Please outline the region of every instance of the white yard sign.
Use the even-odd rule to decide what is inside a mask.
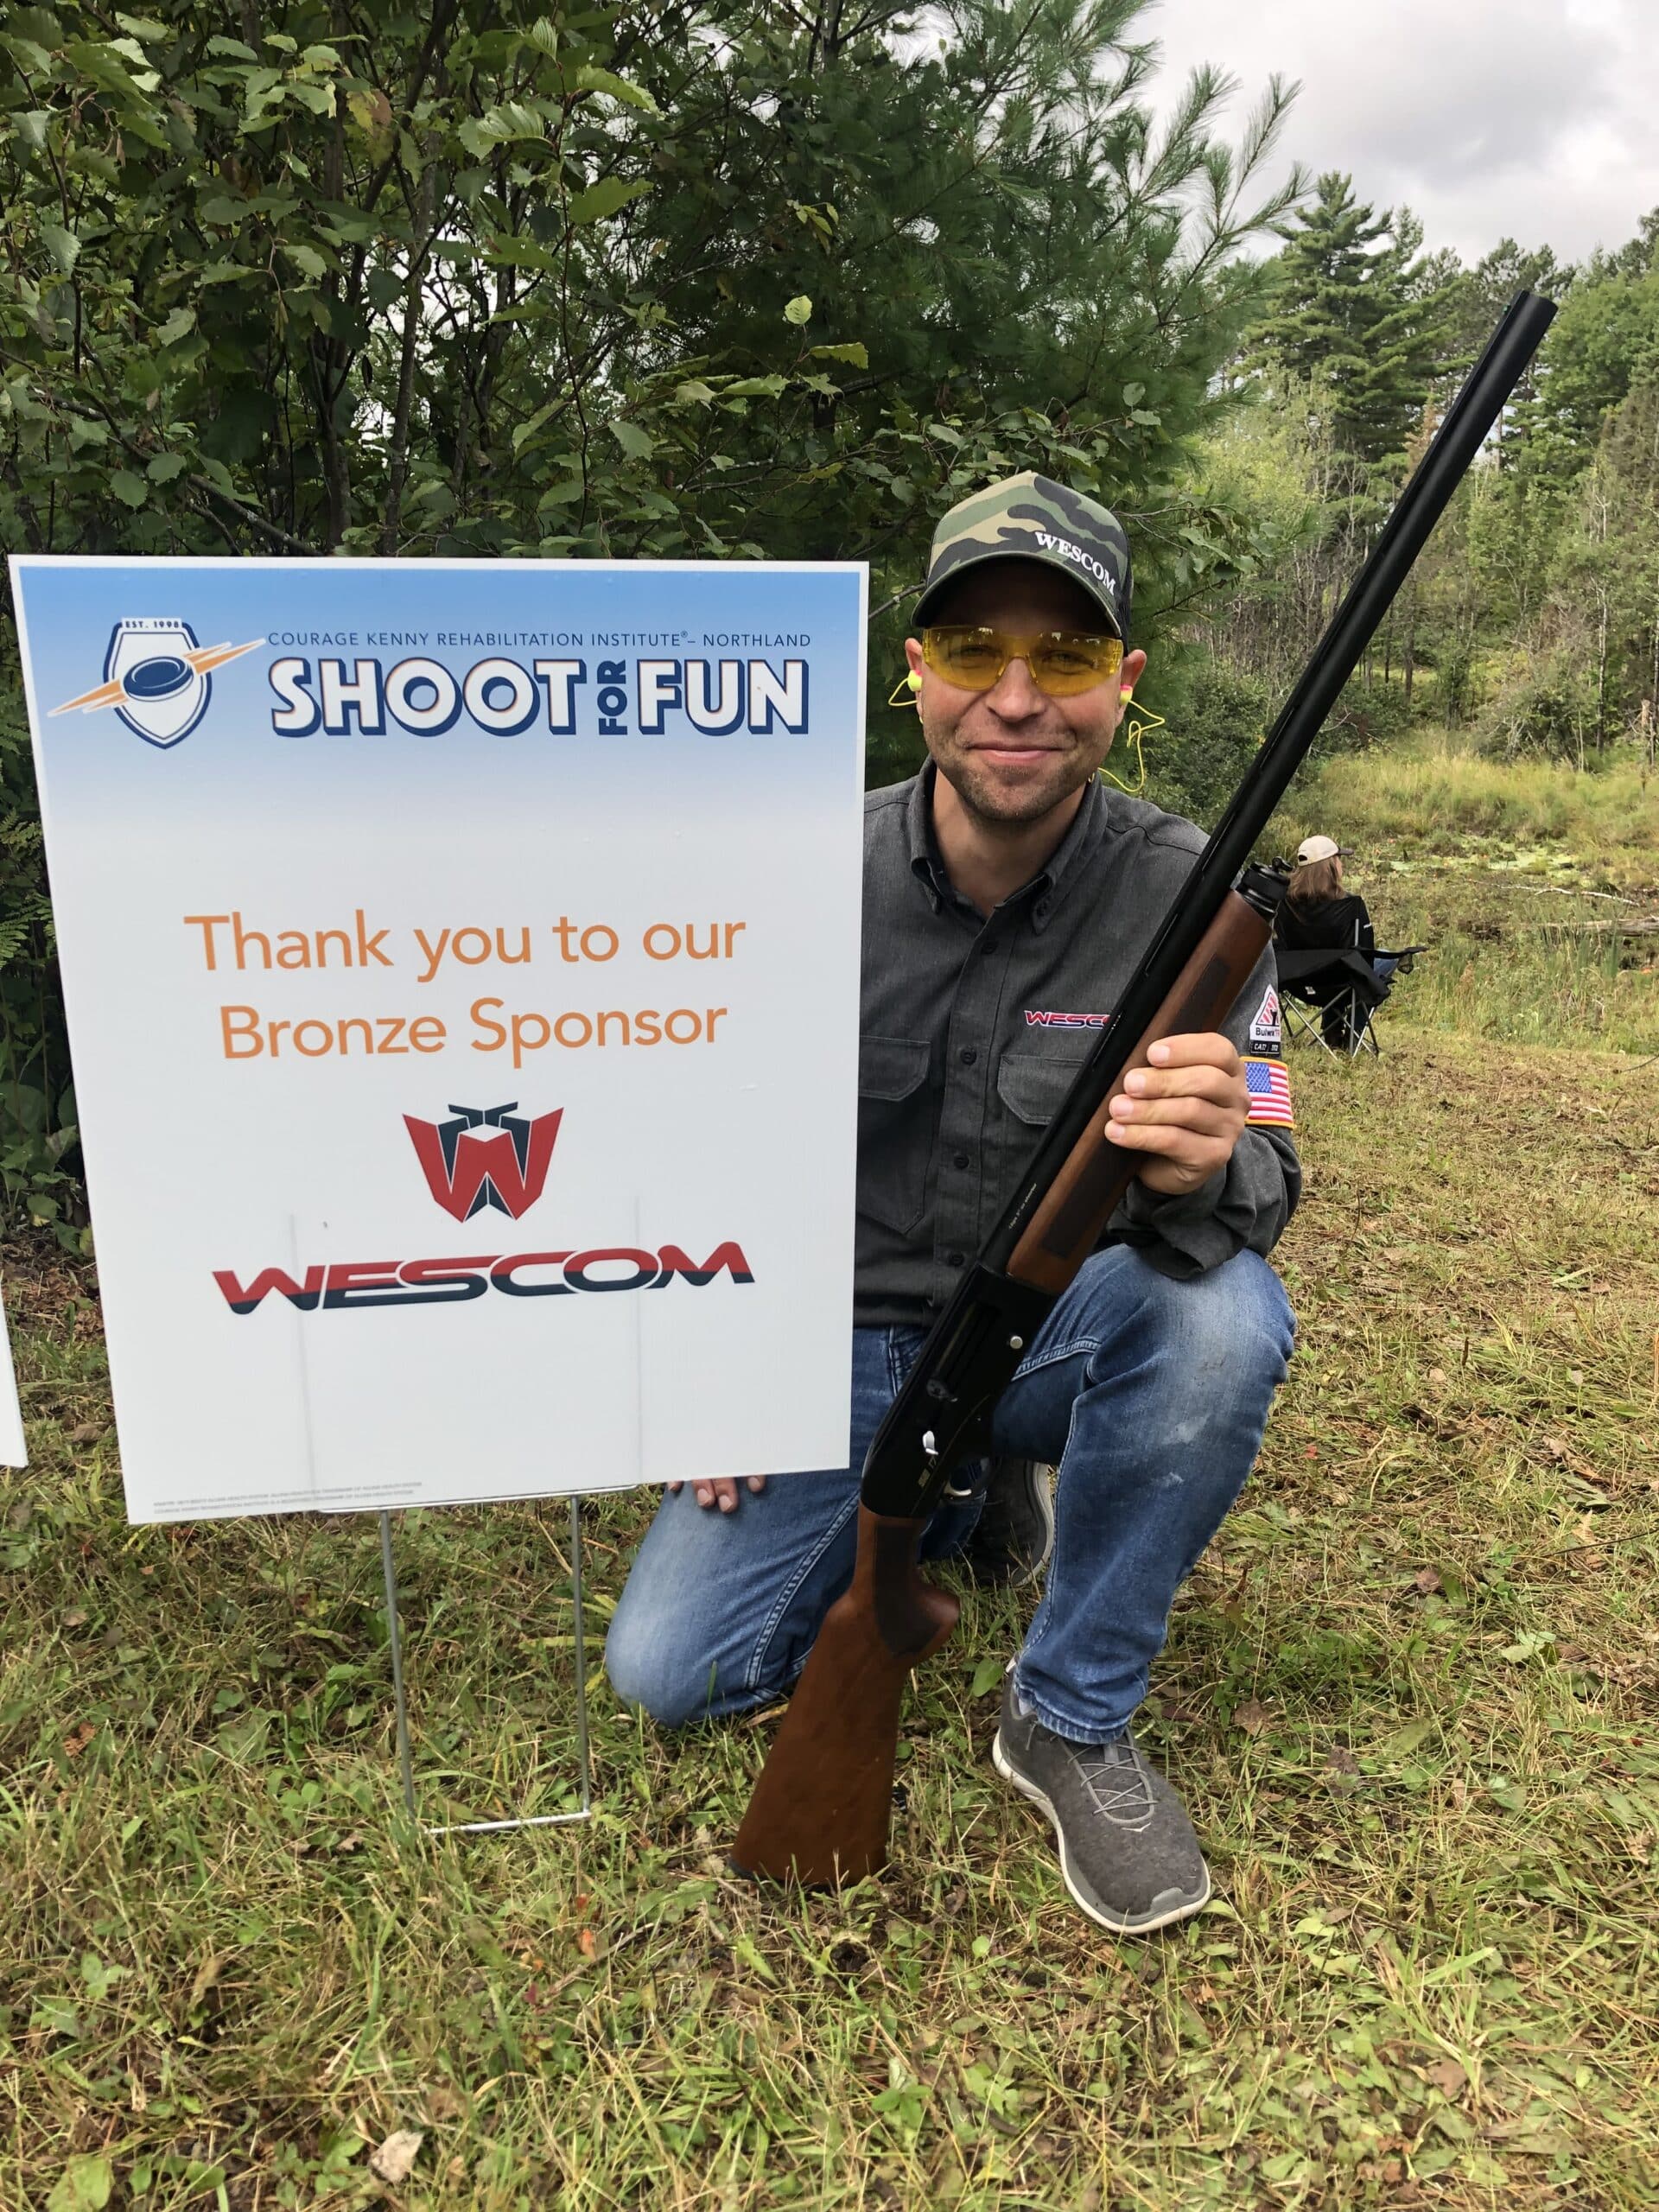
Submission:
[[[0,1465],[23,1467],[28,1465],[28,1454],[8,1331],[3,1309],[0,1306]]]
[[[136,1520],[459,1502],[844,1463],[848,1444],[860,894],[864,599],[861,569],[728,564],[14,560],[13,566],[130,1516]]]

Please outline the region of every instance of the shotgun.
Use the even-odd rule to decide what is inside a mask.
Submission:
[[[944,1489],[963,1461],[985,1453],[993,1409],[1054,1303],[1098,1244],[1138,1163],[1105,1139],[1103,1109],[1153,1044],[1166,1035],[1214,1030],[1226,1016],[1269,941],[1282,878],[1245,863],[1440,514],[1525,371],[1556,310],[1548,300],[1524,291],[1515,299],[1460,391],[1128,986],[1021,1179],[1012,1202],[937,1322],[871,1445],[862,1473],[855,1569],[849,1587],[829,1610],[754,1789],[731,1856],[740,1871],[817,1886],[861,1879],[885,1865],[902,1693],[911,1669],[941,1648],[956,1625],[960,1604],[920,1574],[918,1545]]]

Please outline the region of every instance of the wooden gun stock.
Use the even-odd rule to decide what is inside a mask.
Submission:
[[[901,1697],[909,1672],[945,1643],[958,1621],[959,1601],[925,1580],[918,1567],[918,1548],[927,1522],[880,1516],[861,1506],[854,1580],[826,1615],[754,1790],[732,1853],[734,1865],[744,1872],[819,1887],[862,1879],[886,1864]]]

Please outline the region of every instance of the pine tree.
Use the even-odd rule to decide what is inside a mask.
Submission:
[[[1319,178],[1316,202],[1296,217],[1274,265],[1275,308],[1254,335],[1251,359],[1271,381],[1310,385],[1325,399],[1336,448],[1375,467],[1402,455],[1439,368],[1447,315],[1450,271],[1438,257],[1421,259],[1422,228],[1408,210],[1377,212],[1356,199],[1350,177],[1332,171]]]

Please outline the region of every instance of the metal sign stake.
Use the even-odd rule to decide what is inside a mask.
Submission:
[[[403,1794],[409,1815],[428,1836],[494,1833],[586,1821],[593,1817],[593,1799],[586,1678],[587,1675],[580,1497],[569,1497],[571,1583],[575,1628],[576,1724],[580,1772],[580,1809],[556,1815],[427,1825],[418,1822],[402,1657],[401,1629],[389,1510],[378,1513],[394,1696],[397,1741]]]

